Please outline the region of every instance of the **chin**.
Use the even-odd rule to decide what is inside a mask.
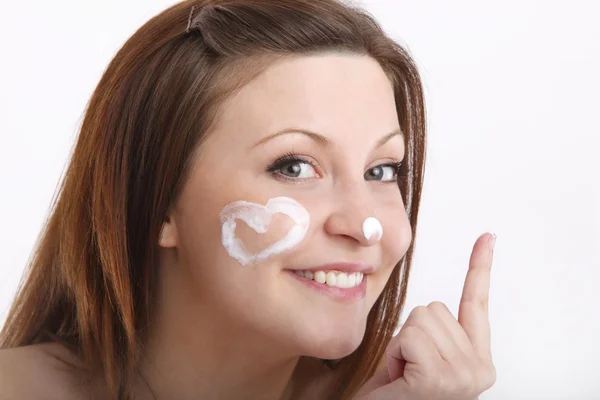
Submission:
[[[304,355],[321,359],[339,359],[348,356],[356,350],[362,342],[365,332],[363,327],[355,326],[349,329],[343,330],[336,332],[330,332],[326,334],[321,333],[321,335],[313,336],[311,341],[307,343],[308,334],[303,341]]]

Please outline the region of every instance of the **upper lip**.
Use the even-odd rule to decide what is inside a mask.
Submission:
[[[327,271],[334,270],[348,273],[359,272],[363,274],[367,274],[372,273],[374,269],[373,265],[365,263],[341,262],[334,262],[314,267],[293,269],[299,271]]]

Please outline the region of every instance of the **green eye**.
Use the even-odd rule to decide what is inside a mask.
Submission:
[[[383,165],[380,165],[372,168],[365,172],[364,176],[365,180],[381,181],[385,181],[387,182],[391,181],[395,181],[397,176],[397,168],[395,164],[387,164]]]
[[[315,172],[312,166],[304,162],[300,161],[294,161],[280,167],[280,168],[277,172],[287,177],[294,178],[309,178],[314,176]]]
[[[267,171],[280,176],[281,178],[300,180],[313,178],[318,175],[311,162],[300,157],[292,153],[289,153],[279,158],[268,167]]]

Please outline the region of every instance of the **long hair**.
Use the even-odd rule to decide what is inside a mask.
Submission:
[[[157,244],[163,222],[176,201],[188,175],[192,159],[219,116],[224,102],[277,59],[332,51],[371,56],[379,63],[393,85],[400,127],[405,135],[407,175],[398,181],[415,238],[425,162],[425,109],[421,82],[417,67],[406,49],[387,36],[373,17],[362,9],[334,0],[193,0],[177,3],[149,20],[133,34],[110,62],[91,98],[66,171],[52,202],[50,214],[38,240],[0,336],[0,349],[58,340],[73,350],[90,369],[96,368],[103,376],[114,399],[130,399],[130,384],[151,322],[156,283]],[[356,352],[328,366],[339,370],[339,378],[329,398],[348,398],[354,394],[374,372],[395,329],[404,303],[414,247],[414,239],[404,257],[395,267],[388,282],[369,315],[366,335]]]

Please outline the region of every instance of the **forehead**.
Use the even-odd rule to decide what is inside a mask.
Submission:
[[[245,86],[226,102],[220,124],[225,130],[236,132],[239,140],[257,140],[275,131],[292,127],[303,128],[319,132],[335,140],[337,135],[342,135],[345,139],[357,135],[361,137],[370,132],[377,137],[394,129],[398,124],[393,89],[391,83],[378,63],[369,56],[328,53],[325,54],[287,58],[277,61]]]

